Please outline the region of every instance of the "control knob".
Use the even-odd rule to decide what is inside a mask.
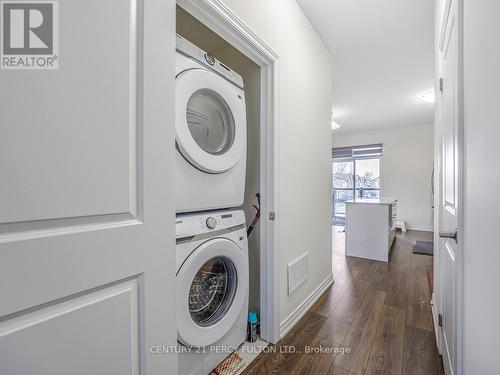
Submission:
[[[206,55],[205,53],[205,59],[209,65],[213,66],[215,63],[215,59],[212,55],[207,53]]]
[[[216,219],[213,217],[208,217],[206,220],[206,226],[210,229],[214,229],[216,227],[217,223]]]

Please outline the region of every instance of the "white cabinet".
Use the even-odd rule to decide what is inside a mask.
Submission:
[[[346,202],[346,255],[387,262],[390,248],[395,237],[395,232],[393,220],[393,207],[396,203],[396,199],[392,198],[381,198],[379,199],[359,199]]]

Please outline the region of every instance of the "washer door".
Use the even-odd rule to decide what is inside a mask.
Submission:
[[[182,344],[191,347],[201,347],[213,344],[219,340],[232,328],[240,314],[247,298],[248,282],[248,262],[247,257],[243,250],[230,240],[222,238],[215,238],[204,243],[191,253],[177,273],[178,339]]]
[[[230,169],[237,164],[245,150],[246,140],[246,118],[244,100],[233,85],[221,77],[212,72],[201,69],[192,69],[179,74],[176,79],[176,142],[181,153],[192,165],[201,170],[210,173],[222,173]]]

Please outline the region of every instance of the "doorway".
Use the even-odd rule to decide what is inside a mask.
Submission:
[[[261,323],[260,330],[262,339],[275,344],[280,338],[279,283],[278,253],[279,249],[278,234],[279,217],[275,216],[279,209],[277,167],[279,165],[277,147],[279,134],[277,119],[277,98],[276,83],[278,55],[272,50],[224,5],[218,2],[209,2],[198,0],[180,0],[176,3],[186,12],[207,27],[245,57],[258,66],[260,70],[259,87],[259,101],[260,113],[256,121],[259,128],[259,135],[256,141],[260,147],[252,150],[258,161],[258,184],[253,190],[259,190],[261,198],[259,236],[257,240],[258,255],[254,258],[258,263],[258,301]],[[235,56],[226,55],[225,58],[230,59]]]

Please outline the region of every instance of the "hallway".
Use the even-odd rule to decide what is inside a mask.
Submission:
[[[333,239],[335,251],[333,269],[335,283],[315,304],[290,333],[276,345],[276,352],[263,354],[248,368],[245,374],[410,374],[432,375],[443,373],[442,363],[436,347],[430,303],[431,295],[427,273],[432,270],[432,257],[412,254],[413,241],[418,240],[432,240],[432,234],[428,232],[409,231],[405,234],[399,233],[393,246],[389,264],[344,256],[344,236],[339,227],[333,227]],[[306,346],[328,348],[335,348],[332,353],[305,353]],[[289,346],[295,346],[297,352],[291,353]]]

